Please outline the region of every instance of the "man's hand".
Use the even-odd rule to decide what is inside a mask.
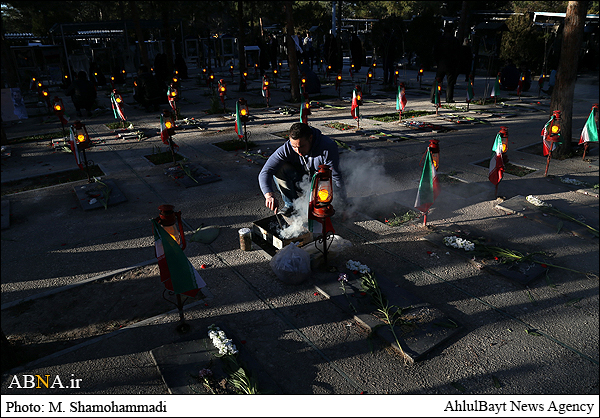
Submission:
[[[274,212],[276,212],[277,209],[279,205],[277,199],[273,197],[273,193],[267,193],[264,195],[265,199],[265,204],[267,208],[268,208]]]

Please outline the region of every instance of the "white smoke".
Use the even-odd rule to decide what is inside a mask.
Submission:
[[[394,203],[391,197],[387,198],[386,193],[397,191],[398,187],[393,178],[385,174],[384,155],[376,150],[362,150],[355,152],[343,154],[340,159],[340,168],[348,197],[353,195],[352,204],[345,202],[345,207],[340,200],[336,200],[336,189],[334,185],[334,198],[333,205],[337,213],[345,212],[350,214],[368,209],[372,206],[369,196],[379,195],[378,206],[382,208],[390,206]],[[289,218],[288,225],[277,231],[282,239],[292,239],[308,231],[308,210],[311,194],[311,180],[307,174],[298,185],[299,197],[293,201],[294,212]],[[368,199],[360,199],[363,197]]]
[[[289,218],[288,226],[285,226],[279,233],[280,237],[284,239],[289,239],[294,238],[308,231],[308,210],[311,194],[310,185],[311,187],[311,178],[306,174],[298,185],[298,190],[299,197],[293,201],[293,206],[294,210],[292,214]]]

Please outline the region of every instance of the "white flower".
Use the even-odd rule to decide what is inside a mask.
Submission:
[[[227,338],[224,332],[217,327],[213,323],[209,328],[208,334],[211,339],[213,344],[219,351],[219,355],[232,355],[238,353],[236,346],[232,342],[232,340]]]
[[[368,273],[371,271],[369,267],[360,263],[361,262],[350,260],[346,263],[346,268],[347,268],[352,271],[358,271],[363,274]]]
[[[475,248],[475,244],[465,239],[455,236],[449,236],[443,238],[443,241],[445,245],[451,247],[464,249],[466,251],[473,251]]]
[[[586,186],[588,185],[584,182],[580,181],[576,179],[566,178],[566,177],[564,178],[560,178],[561,182],[575,185],[580,186]]]
[[[528,195],[526,198],[526,200],[530,203],[535,206],[542,207],[552,207],[552,205],[547,203],[532,195]]]

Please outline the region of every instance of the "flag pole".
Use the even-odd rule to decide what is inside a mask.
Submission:
[[[428,211],[424,213],[424,221],[423,226],[426,227],[427,217],[427,215]]]
[[[495,198],[499,197],[498,196],[498,184],[499,184],[498,182],[495,186]]]

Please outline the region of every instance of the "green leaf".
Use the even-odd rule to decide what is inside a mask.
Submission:
[[[583,298],[575,298],[570,300],[565,304],[568,306],[573,305],[579,302]]]
[[[530,335],[538,336],[542,336],[542,334],[541,334],[534,329],[527,329],[526,332],[527,333]]]
[[[557,225],[557,234],[559,233],[563,226],[563,222],[561,221],[559,221]]]
[[[501,387],[501,383],[499,379],[495,376],[492,376],[493,381],[494,385],[496,388],[500,388]]]

